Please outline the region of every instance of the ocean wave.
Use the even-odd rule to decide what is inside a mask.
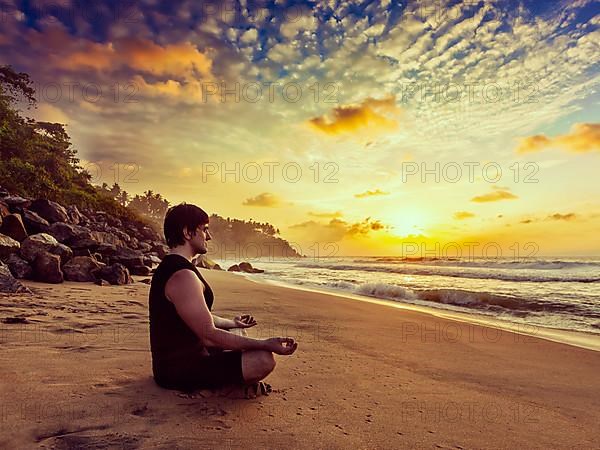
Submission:
[[[497,258],[491,259],[472,259],[450,258],[420,257],[380,257],[376,258],[353,259],[352,263],[373,264],[407,264],[441,266],[458,267],[493,268],[523,269],[536,270],[555,270],[578,269],[600,269],[600,261],[581,261],[547,260],[536,259],[530,260],[521,260],[501,259]]]
[[[356,286],[353,293],[384,299],[410,302],[416,300],[438,304],[450,305],[473,309],[486,310],[492,312],[506,312],[516,315],[522,316],[532,313],[548,313],[571,314],[600,318],[600,313],[594,311],[583,306],[546,301],[538,301],[519,297],[456,289],[442,289],[412,290],[396,285],[384,283],[368,283]]]
[[[484,279],[490,279],[506,281],[527,282],[564,282],[593,283],[600,282],[600,274],[596,273],[588,275],[577,275],[570,273],[565,273],[561,275],[554,273],[543,273],[510,271],[496,268],[481,268],[485,270],[479,270],[473,267],[455,268],[450,267],[412,266],[407,265],[403,266],[355,265],[347,264],[331,265],[304,263],[297,266],[300,267],[325,270],[342,271],[354,270],[358,271],[392,273],[404,275],[417,275],[440,276],[459,278]]]
[[[404,288],[400,286],[384,283],[366,283],[360,285],[354,289],[357,294],[371,296],[386,299],[396,299],[407,300],[416,299],[415,293],[409,289]]]

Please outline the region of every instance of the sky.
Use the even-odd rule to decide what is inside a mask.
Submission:
[[[151,189],[174,203],[195,203],[211,214],[272,223],[304,255],[507,256],[600,255],[600,144],[599,71],[600,7],[589,0],[499,1],[238,1],[25,1],[1,0],[0,61],[32,76],[39,105],[27,114],[40,120],[65,123],[83,164],[97,184],[115,182],[132,195]]]

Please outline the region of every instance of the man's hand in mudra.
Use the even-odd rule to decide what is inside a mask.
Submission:
[[[254,326],[258,324],[257,323],[253,316],[252,316],[248,314],[247,314],[237,316],[233,319],[237,328],[249,328]]]

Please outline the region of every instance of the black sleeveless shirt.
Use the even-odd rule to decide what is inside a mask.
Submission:
[[[175,254],[167,254],[156,269],[152,279],[149,297],[150,341],[151,347],[153,372],[155,377],[160,376],[166,366],[172,363],[204,353],[204,349],[196,335],[179,316],[173,303],[168,300],[165,294],[165,286],[172,275],[179,270],[188,269],[196,273],[205,286],[204,296],[208,309],[212,308],[214,297],[212,290],[195,266],[183,256]]]

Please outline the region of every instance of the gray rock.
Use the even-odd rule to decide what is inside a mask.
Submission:
[[[26,293],[30,294],[33,292],[25,286],[14,277],[7,266],[3,264],[0,264],[0,292],[5,293]]]
[[[247,273],[264,273],[264,270],[253,268],[251,264],[247,262],[241,262],[239,265],[240,270]]]
[[[18,211],[20,214],[27,231],[30,235],[39,233],[43,233],[47,231],[50,223],[36,213],[27,209],[19,209]]]
[[[44,251],[37,254],[33,263],[33,276],[36,280],[48,283],[58,284],[64,282],[64,276],[60,266],[60,256]]]
[[[66,209],[69,220],[69,222],[76,225],[81,224],[86,221],[84,217],[79,210],[76,205],[69,205]]]
[[[117,248],[117,252],[113,255],[110,256],[110,264],[120,263],[129,269],[131,269],[134,267],[143,266],[144,264],[143,258],[145,258],[141,252],[123,247]]]
[[[31,200],[18,196],[7,196],[9,197],[4,197],[2,200],[9,208],[11,212],[14,212],[14,208],[19,207],[27,208],[31,203]]]
[[[122,241],[127,244],[130,243],[131,239],[131,237],[126,233],[120,230],[116,230],[112,232]]]
[[[61,243],[68,245],[77,239],[93,239],[92,233],[88,228],[63,222],[56,222],[48,227],[47,233],[53,236]]]
[[[110,232],[104,231],[92,231],[90,232],[92,239],[96,240],[100,244],[110,244],[118,247],[120,246],[125,247],[124,243],[119,237],[114,234]]]
[[[69,218],[67,211],[64,207],[57,203],[46,199],[38,199],[33,201],[28,209],[35,212],[50,223],[59,222],[67,222]]]
[[[143,252],[145,253],[150,252],[152,248],[151,245],[145,242],[139,242],[138,245],[138,249]]]
[[[20,242],[27,238],[28,234],[20,214],[9,214],[3,218],[3,221],[0,227],[0,233],[8,236]]]
[[[251,273],[252,273],[252,266],[250,263],[246,262],[242,262],[240,263],[239,264],[239,269],[244,272]]]
[[[165,244],[156,241],[152,247],[151,251],[157,253],[158,257],[162,260],[169,252],[170,251],[169,247]]]
[[[97,241],[91,238],[83,237],[75,237],[69,244],[69,245],[73,251],[74,255],[79,256],[88,256],[93,253],[97,252],[100,245]]]
[[[147,276],[151,273],[151,269],[150,267],[143,265],[139,265],[141,266],[134,266],[130,269],[129,270],[131,275]]]
[[[92,272],[96,279],[102,279],[107,281],[113,285],[122,285],[132,283],[133,281],[127,268],[123,265],[119,263],[115,263],[115,264],[97,269]]]
[[[9,205],[5,202],[1,200],[0,201],[0,220],[6,216],[11,213],[10,210]]]
[[[57,247],[50,252],[53,254],[55,254],[59,256],[61,260],[61,265],[62,265],[69,261],[73,256],[73,252],[71,248],[63,244],[59,243]]]
[[[27,261],[32,262],[36,259],[37,255],[44,252],[60,255],[63,263],[67,261],[73,254],[70,248],[60,243],[51,235],[44,233],[40,233],[32,235],[25,239],[21,245],[20,254]]]
[[[100,263],[93,258],[88,256],[76,256],[66,263],[62,268],[64,274],[65,280],[69,281],[86,282],[95,281],[96,277],[92,273],[94,270],[99,269],[105,265]]]
[[[0,234],[0,260],[4,261],[12,254],[19,253],[21,245],[19,242],[12,238],[3,234]]]
[[[32,269],[29,263],[16,254],[11,254],[7,260],[6,264],[14,277],[18,279],[30,279],[32,276]]]
[[[151,267],[152,266],[156,264],[160,264],[161,260],[160,258],[159,258],[155,255],[147,255],[145,256],[144,257],[144,265]]]

